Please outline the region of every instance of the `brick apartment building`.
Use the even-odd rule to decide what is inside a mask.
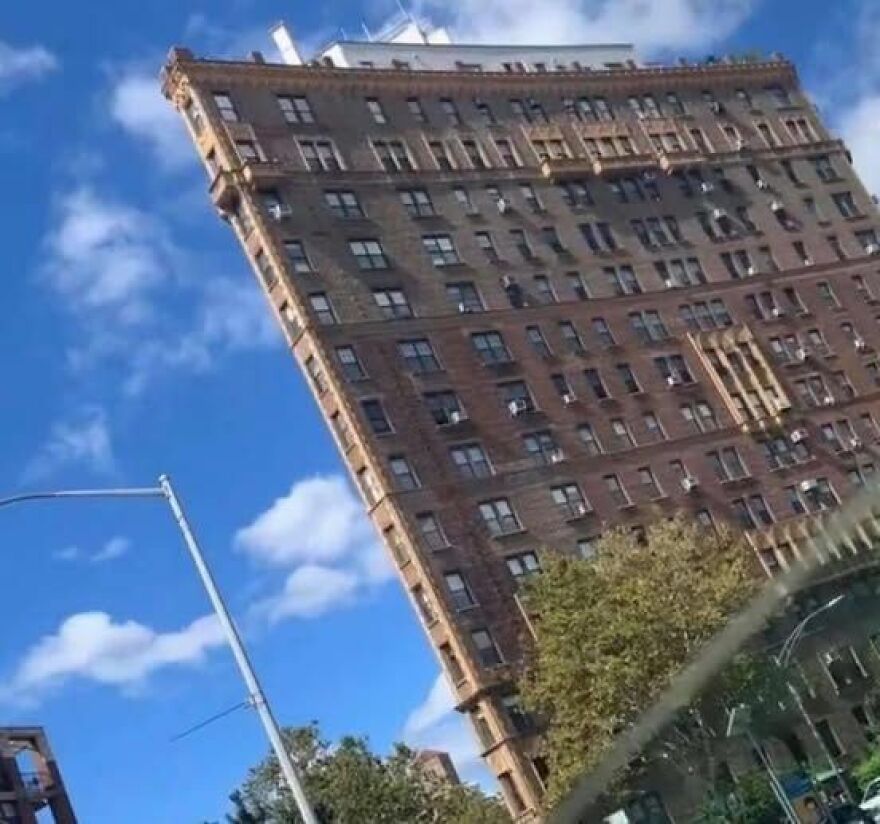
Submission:
[[[877,209],[851,166],[849,155],[801,91],[794,66],[780,56],[641,66],[629,46],[518,47],[453,45],[442,30],[427,32],[407,21],[378,41],[334,43],[306,64],[285,28],[276,32],[285,63],[200,59],[184,48],[172,49],[163,76],[165,94],[182,114],[209,176],[210,196],[243,245],[400,575],[512,811],[526,816],[538,805],[547,768],[530,719],[522,712],[511,682],[528,632],[515,594],[522,579],[538,570],[540,547],[590,557],[597,537],[611,525],[641,526],[661,515],[685,509],[706,525],[725,519],[743,529],[769,577],[808,552],[817,521],[874,471],[880,409],[880,244]],[[863,688],[880,668],[867,609],[854,603],[839,609],[860,627],[832,648],[808,638],[803,666],[823,719],[823,734],[852,754],[874,719],[833,673],[844,667]],[[871,525],[832,562],[855,573],[874,538]],[[859,592],[873,597],[878,585],[863,572]]]
[[[76,819],[57,764],[43,729],[36,727],[0,727],[0,821],[4,824],[34,824],[51,821],[57,824],[76,824]],[[52,818],[48,818],[43,814],[48,811]]]

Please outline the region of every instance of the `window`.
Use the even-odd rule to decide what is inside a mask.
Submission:
[[[531,261],[536,257],[524,231],[520,229],[511,229],[509,233],[512,242],[523,259],[527,261]]]
[[[399,196],[401,201],[407,214],[412,217],[423,217],[434,216],[436,212],[429,194],[425,189],[411,189],[409,190],[399,190]]]
[[[476,443],[472,443],[450,448],[450,455],[453,463],[461,476],[467,479],[482,478],[489,477],[494,474],[493,468],[482,446]]]
[[[585,241],[590,249],[595,253],[600,253],[606,251],[613,251],[619,248],[618,244],[609,224],[602,222],[594,224],[585,223],[578,226]]]
[[[578,272],[575,271],[571,272],[567,272],[565,277],[574,296],[579,300],[587,300],[590,296],[587,284],[583,276]]]
[[[705,401],[695,401],[697,402],[682,404],[679,408],[683,419],[690,429],[697,432],[707,432],[716,430],[719,426],[713,409],[710,404]]]
[[[497,332],[485,332],[481,333],[473,333],[471,337],[472,343],[481,362],[486,365],[510,362],[512,358],[501,334]]]
[[[492,537],[495,537],[520,531],[522,530],[519,520],[506,497],[479,503],[479,511],[484,523]]]
[[[563,518],[567,520],[581,518],[590,511],[590,507],[578,485],[574,483],[569,483],[550,488],[550,493],[553,501]]]
[[[475,313],[485,311],[485,307],[479,292],[474,284],[470,282],[462,282],[458,283],[450,283],[446,285],[446,290],[447,296],[452,303],[457,306],[460,313]]]
[[[615,295],[618,296],[641,294],[643,290],[632,267],[627,265],[616,267],[604,267],[603,271]]]
[[[356,354],[354,347],[347,345],[336,347],[336,355],[343,373],[347,380],[352,381],[361,380],[366,378],[366,373]]]
[[[373,298],[381,314],[384,319],[401,319],[413,317],[413,312],[406,296],[403,290],[399,288],[386,288],[373,290]]]
[[[594,201],[585,182],[581,181],[569,181],[558,185],[558,190],[563,201],[572,211],[582,211],[587,207],[593,205]]]
[[[444,644],[438,647],[445,667],[450,677],[454,684],[461,684],[465,679],[465,674],[458,659],[448,644]]]
[[[836,733],[828,719],[822,719],[815,722],[815,727],[827,750],[832,757],[837,758],[843,755],[844,750],[838,738]]]
[[[628,394],[636,394],[642,391],[641,387],[630,365],[626,363],[616,364],[616,369],[619,378]]]
[[[422,241],[423,247],[429,256],[433,265],[439,268],[460,263],[460,259],[454,245],[451,237],[447,234],[435,234],[431,235],[422,235]]]
[[[670,336],[659,312],[655,310],[644,310],[630,313],[629,317],[630,323],[640,342],[645,343],[650,343],[664,341]]]
[[[625,488],[616,474],[611,474],[603,477],[603,481],[608,494],[613,503],[620,508],[628,507],[632,504],[631,500]]]
[[[456,611],[463,611],[474,607],[476,603],[461,573],[457,572],[448,572],[444,574],[444,579],[449,597],[453,606]]]
[[[336,217],[352,219],[364,217],[364,212],[357,196],[353,191],[325,191],[324,194],[326,205]]]
[[[665,494],[659,484],[651,467],[642,467],[637,469],[637,473],[640,488],[648,500],[655,500],[664,497]]]
[[[572,402],[575,396],[565,375],[561,373],[550,374],[551,382],[560,398],[567,404]]]
[[[584,423],[579,426],[577,431],[582,444],[589,455],[594,456],[603,454],[604,450],[602,445],[598,438],[592,425],[588,423]]]
[[[521,197],[531,212],[538,213],[544,212],[544,208],[535,191],[531,184],[525,183],[521,183],[519,187]]]
[[[610,426],[612,434],[612,447],[617,450],[627,450],[636,447],[636,442],[626,421],[621,418],[613,418],[610,422]]]
[[[652,443],[662,441],[667,439],[667,435],[660,420],[654,412],[647,412],[643,414],[643,422],[645,430],[647,434],[647,442]]]
[[[546,305],[557,302],[557,298],[550,280],[548,276],[544,275],[535,275],[532,280],[534,287],[534,297],[537,304]]]
[[[786,107],[792,105],[792,99],[788,90],[784,87],[778,84],[774,84],[765,87],[765,91],[769,96],[772,102],[778,107]]]
[[[386,415],[381,402],[377,399],[370,399],[361,401],[361,406],[369,427],[374,434],[387,434],[393,431],[390,423]]]
[[[284,242],[284,247],[287,255],[288,261],[295,273],[309,273],[314,271],[311,263],[306,253],[302,242],[291,240]]]
[[[469,162],[471,167],[475,169],[485,169],[490,168],[490,164],[488,163],[480,145],[475,139],[462,139],[460,143]]]
[[[484,629],[476,629],[471,631],[471,636],[477,655],[477,657],[483,667],[493,667],[502,664],[503,660],[497,646],[488,630]]]
[[[771,526],[775,520],[762,495],[756,494],[743,498],[739,498],[731,501],[732,510],[738,523],[745,529],[756,529],[763,526]]]
[[[389,466],[397,488],[402,491],[410,491],[419,488],[420,484],[419,480],[407,459],[402,456],[391,456],[389,459]]]
[[[828,183],[837,181],[841,178],[828,155],[820,155],[811,158],[815,173],[821,181]]]
[[[318,321],[322,325],[332,325],[337,323],[337,318],[335,312],[328,296],[322,292],[309,294],[309,301]]]
[[[467,215],[475,215],[479,213],[479,211],[473,202],[467,189],[460,187],[455,187],[453,190],[453,195],[458,204],[462,207]]]
[[[568,351],[573,354],[580,355],[586,353],[586,348],[578,331],[572,322],[568,321],[559,321],[559,327],[560,333]]]
[[[407,107],[410,114],[418,123],[426,123],[428,119],[419,99],[414,97],[407,99]]]
[[[584,373],[587,384],[597,399],[602,400],[607,399],[611,397],[605,385],[599,370],[595,368],[588,368]]]
[[[547,465],[556,463],[563,458],[563,454],[550,431],[540,431],[523,436],[523,445],[526,452],[536,465]]]
[[[377,157],[383,169],[388,172],[411,171],[415,168],[405,144],[400,140],[373,140],[372,144]]]
[[[319,172],[337,171],[344,168],[340,158],[332,142],[328,140],[299,140],[298,144],[304,161],[308,169],[313,172]]]
[[[325,375],[320,365],[315,357],[310,355],[304,362],[305,369],[316,391],[319,395],[323,395],[328,389]]]
[[[511,416],[516,416],[522,413],[535,411],[535,406],[530,392],[526,383],[522,381],[513,381],[499,385],[499,389],[503,403],[507,408]]]
[[[212,96],[216,107],[222,119],[228,122],[236,122],[240,119],[238,113],[230,95],[225,92],[214,92]]]
[[[493,125],[496,123],[496,119],[490,106],[487,102],[474,99],[474,106],[480,118],[484,125]]]
[[[440,365],[430,343],[427,339],[413,339],[415,340],[399,341],[398,350],[406,368],[416,374],[425,374],[440,371]]]
[[[845,218],[852,218],[861,216],[861,212],[855,201],[852,193],[848,191],[832,193],[832,199],[840,214]]]
[[[259,162],[261,158],[260,152],[257,144],[251,140],[236,140],[235,145],[237,153],[243,162]]]
[[[536,353],[543,357],[548,357],[553,354],[539,326],[535,325],[526,326],[526,337],[529,343]]]
[[[507,139],[495,138],[495,145],[502,162],[502,166],[509,168],[517,168],[523,166],[511,142]]]
[[[532,575],[540,573],[541,569],[537,553],[530,551],[508,556],[505,561],[511,574],[515,579],[520,580],[524,579]]]
[[[694,380],[685,360],[681,355],[671,355],[667,356],[661,356],[654,359],[655,366],[660,374],[666,381],[669,386],[673,386],[693,383]]]
[[[337,411],[330,416],[330,420],[331,426],[336,436],[343,451],[348,451],[354,443],[351,427],[346,419]]]
[[[495,262],[500,261],[500,256],[495,245],[494,239],[489,231],[477,231],[474,236],[478,246],[490,261]]]
[[[268,256],[263,250],[259,250],[254,257],[254,262],[267,287],[270,288],[277,282],[277,275]]]
[[[439,521],[433,513],[427,512],[416,515],[416,522],[423,542],[430,550],[435,551],[444,549],[448,547],[449,543]]]
[[[749,477],[749,473],[741,459],[738,450],[734,447],[725,447],[719,450],[708,452],[707,455],[717,479],[722,482],[737,480]]]
[[[594,318],[592,323],[594,332],[603,348],[608,348],[616,346],[616,341],[612,332],[606,321],[602,318]]]
[[[442,426],[454,424],[466,419],[464,411],[456,394],[450,390],[446,390],[424,394],[424,398],[427,408],[436,424]]]
[[[388,121],[381,103],[377,98],[366,98],[365,102],[367,109],[375,124],[382,125],[387,124]]]
[[[315,122],[314,113],[307,98],[303,96],[292,96],[280,95],[276,98],[280,110],[285,122],[299,124],[311,124]]]
[[[386,269],[390,266],[381,243],[378,239],[364,239],[362,240],[353,240],[349,241],[349,248],[357,263],[360,270],[373,270]]]

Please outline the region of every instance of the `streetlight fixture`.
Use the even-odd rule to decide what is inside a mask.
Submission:
[[[841,790],[850,802],[854,802],[851,792],[843,778],[836,760],[817,728],[805,706],[799,691],[786,674],[785,680],[787,688],[793,699],[798,710],[831,767],[832,771]],[[833,608],[845,598],[845,594],[839,594],[807,615],[792,631],[783,643],[775,659],[776,663],[783,672],[788,666],[808,624],[820,614]]]
[[[249,704],[256,709],[280,766],[283,777],[293,796],[304,824],[320,824],[307,797],[300,775],[283,741],[280,729],[248,656],[242,641],[201,550],[168,475],[159,476],[157,487],[144,487],[42,491],[25,493],[0,499],[0,507],[29,501],[67,499],[124,498],[162,498],[168,504],[225,636],[246,687]]]

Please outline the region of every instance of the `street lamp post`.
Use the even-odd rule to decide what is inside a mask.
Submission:
[[[813,720],[805,706],[799,691],[786,674],[785,678],[787,688],[798,710],[831,767],[840,788],[850,803],[854,801],[850,790],[843,778],[836,760],[818,730]],[[796,648],[801,639],[808,624],[820,614],[834,607],[844,599],[844,595],[840,594],[814,610],[801,621],[787,637],[775,659],[778,666],[781,670],[785,671],[790,663]]]
[[[283,777],[293,796],[304,824],[318,824],[318,820],[306,794],[300,775],[283,741],[280,729],[248,656],[242,641],[187,519],[181,503],[168,475],[160,475],[157,487],[60,490],[31,492],[0,499],[0,507],[28,501],[65,499],[114,498],[163,498],[169,506],[231,650],[247,690],[249,704],[256,709],[280,766]]]

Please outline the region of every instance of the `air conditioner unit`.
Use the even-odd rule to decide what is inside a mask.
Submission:
[[[276,203],[268,206],[268,212],[274,221],[279,221],[292,215],[292,210],[290,206],[286,204]]]
[[[522,399],[519,399],[508,402],[508,408],[511,416],[516,417],[526,412],[528,408],[526,401]]]
[[[555,464],[563,461],[565,457],[564,452],[560,449],[556,449],[549,453],[549,459],[551,463]]]
[[[637,119],[641,120],[645,120],[647,118],[647,114],[643,111],[639,110],[637,112],[636,110],[636,115]]]
[[[642,180],[649,182],[656,180],[657,176],[655,172],[650,170],[647,170],[642,173]]]
[[[576,396],[572,393],[564,393],[562,396],[562,400],[565,405],[570,405],[576,402]]]
[[[735,143],[735,150],[740,151],[748,147],[748,142],[743,137],[738,137]]]
[[[867,348],[867,344],[865,340],[859,337],[858,337],[853,340],[853,344],[856,350],[861,351],[865,350]]]
[[[747,266],[746,274],[749,276],[754,276],[758,274],[758,270],[756,266],[752,265]]]
[[[807,357],[807,352],[803,347],[799,347],[794,350],[794,355],[795,359],[801,362],[805,361]]]
[[[848,439],[848,445],[851,450],[860,450],[863,446],[863,442],[858,436],[853,436]]]
[[[802,428],[798,428],[791,433],[790,438],[793,443],[800,443],[805,440],[808,436],[808,431]]]
[[[765,190],[769,189],[769,185],[765,179],[759,177],[756,181],[756,185],[758,189]]]
[[[778,200],[773,200],[770,205],[771,210],[775,213],[781,212],[785,210],[785,204]]]
[[[723,107],[721,103],[717,101],[712,101],[709,105],[710,110],[716,115],[720,115],[723,111]]]
[[[825,395],[822,399],[822,404],[826,406],[830,406],[834,405],[835,401],[834,397],[831,395]]]
[[[880,254],[880,244],[871,243],[866,246],[865,250],[868,255],[876,256],[876,255]]]
[[[676,284],[674,280],[668,278],[664,280],[664,287],[667,289],[672,289],[676,288]]]
[[[705,194],[711,193],[715,189],[714,184],[708,181],[703,181],[700,185],[700,190]]]
[[[722,208],[714,208],[712,214],[713,218],[716,220],[722,220],[728,217],[728,214],[726,210]]]
[[[577,502],[572,504],[571,505],[571,510],[574,517],[581,517],[587,514],[588,509],[585,503],[581,502]]]
[[[503,288],[508,289],[513,287],[516,285],[516,281],[514,277],[506,274],[501,277],[501,284]]]
[[[469,419],[465,411],[459,410],[455,410],[449,413],[449,422],[452,424],[459,424]]]
[[[772,317],[776,318],[780,318],[785,316],[785,310],[778,306],[774,306],[771,311]]]
[[[459,313],[464,314],[472,313],[474,310],[466,304],[462,302],[458,304],[458,309]]]
[[[699,487],[699,482],[697,478],[691,476],[687,476],[682,478],[680,482],[683,489],[687,492],[691,492]]]
[[[671,387],[677,386],[682,384],[682,380],[681,376],[677,375],[668,375],[666,379],[667,385]]]
[[[509,208],[509,204],[507,202],[505,198],[501,197],[496,200],[496,206],[499,212],[503,214],[507,212]]]
[[[806,479],[801,481],[798,486],[801,492],[807,493],[814,491],[818,488],[818,482],[814,479]]]

